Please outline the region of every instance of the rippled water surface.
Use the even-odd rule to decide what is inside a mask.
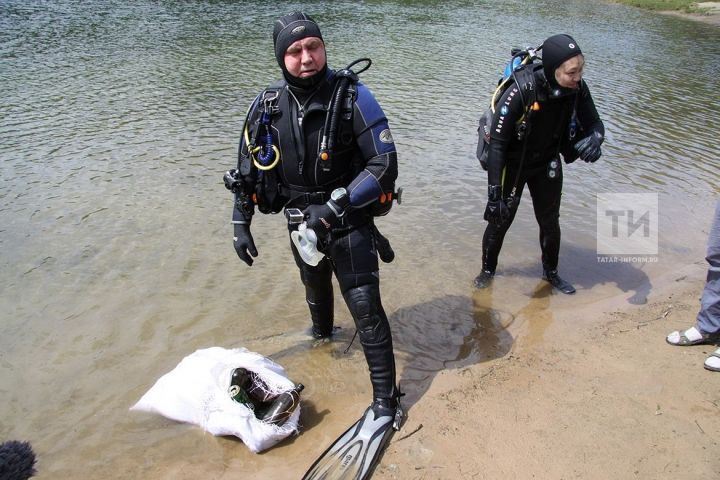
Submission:
[[[585,1],[501,2],[276,2],[260,9],[255,2],[85,1],[0,1],[0,248],[0,439],[30,439],[40,454],[40,478],[227,478],[237,471],[282,479],[282,466],[298,472],[308,465],[302,436],[258,457],[235,441],[209,437],[195,428],[126,410],[163,374],[196,349],[211,346],[246,347],[274,357],[307,386],[303,429],[319,428],[321,418],[344,423],[370,400],[364,361],[357,343],[343,353],[353,333],[352,322],[339,296],[335,305],[340,341],[312,348],[304,334],[309,322],[281,216],[256,218],[252,227],[260,255],[251,270],[238,261],[231,246],[230,197],[220,181],[223,172],[234,165],[236,145],[246,108],[257,92],[280,76],[272,51],[272,21],[280,14],[303,8],[321,23],[333,67],[368,55],[374,64],[362,77],[379,99],[389,117],[399,151],[403,204],[377,223],[392,240],[398,259],[382,268],[383,301],[393,327],[401,377],[410,405],[420,399],[436,372],[505,356],[520,335],[540,343],[553,311],[623,294],[629,303],[642,303],[655,282],[681,265],[701,261],[720,174],[717,139],[720,36],[717,28],[618,6]],[[572,301],[550,294],[540,281],[537,229],[527,195],[500,257],[500,274],[493,294],[472,292],[471,281],[478,271],[486,179],[474,158],[476,123],[512,45],[534,45],[558,31],[572,33],[587,56],[586,77],[608,132],[602,160],[591,165],[576,163],[565,168],[561,269],[580,289]],[[596,258],[596,194],[606,192],[659,194],[660,252],[656,264],[599,264]]]

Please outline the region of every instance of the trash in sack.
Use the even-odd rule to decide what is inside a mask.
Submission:
[[[299,393],[304,388],[302,384],[295,385],[287,376],[283,367],[266,357],[243,348],[229,349],[213,347],[198,350],[186,357],[171,371],[160,378],[130,410],[156,413],[174,420],[198,425],[213,435],[233,435],[241,439],[251,451],[256,453],[265,450],[297,431],[300,414]]]

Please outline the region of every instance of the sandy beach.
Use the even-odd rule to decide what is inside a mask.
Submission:
[[[671,347],[664,340],[671,330],[689,327],[695,320],[706,269],[700,261],[658,281],[644,306],[632,306],[619,297],[581,310],[556,314],[554,323],[545,332],[543,344],[527,345],[520,337],[511,351],[501,358],[454,371],[445,371],[438,375],[424,396],[411,408],[405,425],[394,437],[374,478],[379,479],[530,479],[608,479],[707,479],[720,477],[717,434],[720,430],[720,375],[703,369],[702,363],[715,346]],[[585,317],[595,318],[591,328],[577,328],[574,320]]]
[[[695,319],[706,272],[706,263],[701,260],[660,278],[652,278],[646,303],[638,306],[628,301],[628,292],[577,308],[554,308],[551,313],[534,310],[520,316],[508,329],[500,326],[482,333],[491,342],[510,337],[514,340],[509,350],[498,347],[495,358],[439,372],[422,392],[407,391],[405,424],[392,438],[372,478],[376,480],[511,479],[611,479],[695,480],[720,478],[720,460],[717,434],[720,430],[720,374],[703,369],[703,360],[716,346],[673,347],[665,343],[665,336],[672,330],[687,328]],[[252,478],[297,478],[366,405],[366,395],[346,395],[343,402],[332,404],[305,399],[300,432],[259,455],[250,454],[242,443],[229,437],[212,439],[193,426],[167,425],[183,432],[171,442],[182,450],[188,441],[197,451],[189,458],[176,458],[156,466],[150,478],[165,479],[211,478],[229,480],[244,472]],[[540,295],[555,296],[548,288],[540,287]],[[582,290],[572,299],[583,306]]]

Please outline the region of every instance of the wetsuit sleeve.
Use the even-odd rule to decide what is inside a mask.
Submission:
[[[604,125],[600,118],[588,87],[584,80],[579,94],[577,110],[577,117],[583,133],[582,138],[586,137],[596,132],[600,134],[603,139],[605,132]]]
[[[516,124],[521,118],[523,114],[523,103],[517,85],[513,83],[504,93],[497,104],[491,127],[488,155],[488,185],[502,185],[502,179],[503,171],[507,163],[507,155],[508,147],[513,140],[516,139]]]
[[[356,139],[364,164],[364,168],[351,182],[347,188],[350,198],[350,205],[357,208],[365,206],[377,200],[382,192],[393,187],[398,172],[397,155],[395,146],[385,114],[370,90],[361,83],[357,84],[357,97],[354,105],[353,118],[353,128]]]
[[[241,184],[241,191],[234,194],[233,208],[232,213],[232,223],[239,223],[250,224],[254,212],[254,206],[250,200],[255,188],[256,178],[256,169],[253,165],[246,140],[246,130],[248,139],[252,140],[257,119],[260,113],[258,108],[260,95],[258,95],[249,108],[240,138],[238,150],[237,173],[238,178]]]

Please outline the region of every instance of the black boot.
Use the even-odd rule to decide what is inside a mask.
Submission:
[[[374,414],[374,418],[377,419],[383,416],[389,416],[393,417],[393,426],[394,430],[399,430],[404,418],[404,412],[400,404],[399,397],[403,395],[396,386],[394,396],[389,398],[375,398],[371,406]]]
[[[561,278],[558,274],[557,270],[544,270],[543,279],[547,280],[553,287],[563,293],[568,294],[573,294],[577,291],[570,283]]]
[[[372,408],[376,418],[383,416],[395,416],[396,410],[398,403],[395,398],[377,398],[373,400]]]
[[[494,271],[487,270],[483,270],[474,280],[474,286],[479,289],[483,289],[490,286],[494,277],[495,273]]]
[[[314,303],[308,300],[307,303],[310,311],[312,322],[312,337],[316,339],[322,339],[331,337],[334,331],[333,322],[333,300],[332,298],[323,302]]]

